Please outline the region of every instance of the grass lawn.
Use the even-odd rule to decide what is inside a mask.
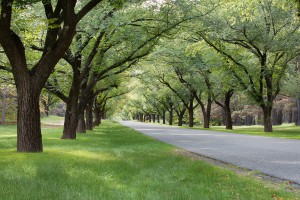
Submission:
[[[51,115],[47,117],[45,116],[41,118],[41,123],[44,124],[53,124],[62,122],[64,119],[64,117],[54,116]]]
[[[227,130],[226,131],[225,126],[213,126],[209,129],[205,129],[198,125],[193,128],[204,130],[208,130],[226,132],[254,135],[263,136],[275,137],[293,139],[300,139],[300,126],[296,126],[295,124],[282,124],[284,125],[277,126],[273,126],[273,132],[271,133],[265,133],[264,130],[263,126],[258,125],[250,126],[235,126],[234,125],[233,130]]]
[[[105,121],[100,127],[85,134],[79,134],[77,140],[59,140],[63,128],[43,128],[44,153],[19,153],[15,152],[16,144],[16,126],[0,126],[0,199],[44,200],[61,199],[75,199],[86,200],[90,199],[119,200],[123,199],[150,200],[180,199],[184,200],[193,199],[205,200],[209,199],[213,200],[238,199],[252,200],[279,199],[296,199],[300,194],[286,191],[282,188],[276,188],[265,183],[254,180],[250,177],[245,177],[221,168],[215,167],[204,162],[179,155],[174,147],[155,140],[114,122]]]

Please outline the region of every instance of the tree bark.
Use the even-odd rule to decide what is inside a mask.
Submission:
[[[93,112],[92,103],[90,103],[94,101],[90,101],[87,105],[85,110],[86,114],[86,130],[93,130]]]
[[[76,139],[76,131],[78,123],[78,108],[77,110],[78,102],[77,104],[78,96],[71,96],[69,97],[69,101],[67,104],[65,116],[64,127],[63,134],[61,138],[64,139]]]
[[[78,67],[75,62],[75,65],[71,67],[73,67],[73,78],[71,87],[69,92],[69,96],[66,100],[66,110],[65,117],[63,134],[61,138],[64,139],[76,139],[76,133],[79,118],[79,107],[78,102],[80,91],[80,80],[79,78],[80,74],[80,70],[79,72]]]
[[[163,124],[166,124],[166,113],[167,112],[163,111],[163,117],[162,115]]]
[[[188,110],[189,114],[189,127],[193,127],[194,123],[194,112],[193,99],[192,99],[189,104]]]
[[[101,123],[101,110],[100,109],[96,109],[94,112],[95,116],[95,120],[93,124],[95,126],[99,126]]]
[[[230,100],[233,94],[233,90],[231,90],[227,92],[225,96],[224,106],[224,110],[225,120],[226,129],[231,130],[233,129],[233,123],[231,115],[230,102]]]
[[[263,115],[264,128],[264,132],[273,132],[272,123],[272,104],[270,105],[262,105],[261,108],[262,106],[264,117]]]
[[[300,126],[300,98],[298,98],[296,99],[297,109],[297,115],[296,124],[295,122],[296,126]]]
[[[17,128],[17,152],[42,152],[43,150],[41,130],[40,115],[39,98],[40,92],[33,89],[30,81],[24,81],[23,83],[18,85],[18,115],[17,119],[18,123]]]
[[[157,115],[157,123],[160,123],[160,117],[161,116]]]
[[[170,108],[169,113],[169,125],[173,125],[173,108]]]
[[[178,109],[179,110],[175,110],[177,114],[178,120],[178,126],[182,126],[183,124],[183,118],[186,111],[186,110],[185,106],[182,110]]]
[[[84,113],[80,113],[82,114],[79,114],[77,130],[78,133],[86,133],[86,126],[84,117]]]
[[[210,121],[211,109],[212,101],[210,95],[208,98],[207,106],[205,109],[205,106],[201,99],[195,95],[194,95],[199,105],[200,105],[203,116],[203,128],[209,128],[210,126]]]

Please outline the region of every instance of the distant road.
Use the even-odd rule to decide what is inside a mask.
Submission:
[[[259,171],[269,175],[283,179],[290,180],[296,183],[300,184],[300,140],[295,140],[285,139],[266,137],[246,135],[200,130],[187,129],[176,127],[158,125],[146,123],[122,121],[120,123],[147,135],[189,151],[212,158],[236,165],[237,166]]]

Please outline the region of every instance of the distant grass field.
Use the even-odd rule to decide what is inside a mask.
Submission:
[[[204,130],[208,130],[226,132],[230,132],[234,133],[245,134],[263,136],[275,137],[291,139],[300,139],[300,126],[296,126],[295,124],[282,124],[284,125],[277,126],[273,126],[273,132],[271,133],[265,133],[264,130],[263,126],[256,125],[254,126],[235,126],[234,125],[233,130],[226,130],[224,126],[213,126],[209,129],[205,129],[200,126],[196,126],[193,128]]]
[[[213,166],[202,161],[192,159],[178,154],[176,148],[143,135],[131,129],[114,122],[106,121],[96,129],[85,134],[79,134],[77,140],[60,140],[62,128],[43,128],[44,153],[16,153],[16,126],[0,126],[0,199],[35,200],[45,199],[50,200],[55,199],[68,200],[66,199],[91,200],[101,199],[108,200],[114,199],[119,200],[182,200],[195,199],[204,200],[208,199],[213,200],[238,199],[251,200],[282,199],[296,199],[300,194],[284,190],[284,186],[277,188],[251,178],[236,174],[225,169]]]
[[[54,123],[58,123],[63,121],[64,119],[64,117],[57,116],[53,116],[51,115],[47,117],[46,116],[42,117],[41,118],[41,122],[42,124],[46,124],[50,123],[50,124]]]

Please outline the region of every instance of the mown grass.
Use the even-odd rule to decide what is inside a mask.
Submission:
[[[54,123],[58,123],[63,121],[64,119],[64,117],[49,115],[51,116],[46,117],[48,116],[43,116],[41,119],[41,123],[43,124]]]
[[[256,135],[261,136],[274,137],[292,139],[300,139],[300,126],[296,126],[295,124],[282,124],[284,125],[277,126],[273,126],[273,132],[264,132],[264,130],[263,126],[258,125],[250,126],[235,126],[234,125],[233,130],[226,130],[224,126],[213,126],[209,129],[205,129],[199,126],[195,126],[194,128],[204,130],[219,131],[224,132],[228,132],[241,134]]]
[[[265,183],[257,181],[250,177],[241,176],[222,168],[215,167],[199,160],[193,160],[176,153],[176,148],[143,135],[131,129],[114,122],[107,121],[98,128],[85,134],[79,134],[77,140],[60,140],[62,128],[43,129],[44,153],[19,153],[15,152],[16,134],[16,126],[0,126],[0,199],[20,199],[24,200],[45,199],[78,199],[82,200],[93,199],[102,199],[155,200],[174,199],[178,200],[197,199],[203,200],[208,199],[214,200],[235,199],[255,200],[260,199],[271,199],[275,196],[287,199],[293,199],[297,197],[296,193],[286,191],[282,188],[276,188]]]

